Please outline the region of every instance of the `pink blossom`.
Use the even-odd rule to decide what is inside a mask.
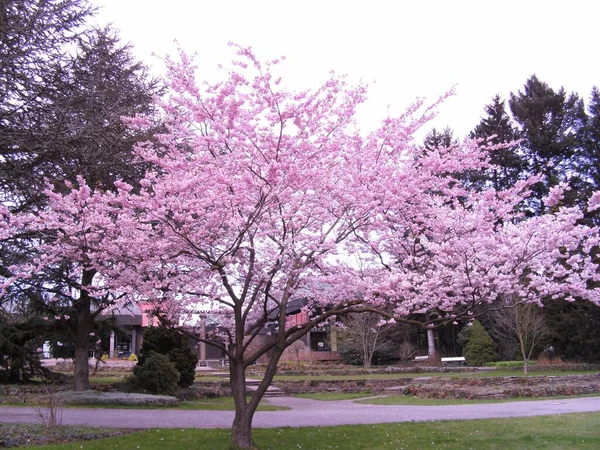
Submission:
[[[589,200],[588,205],[588,210],[590,211],[594,211],[600,208],[600,191],[595,191],[592,195]]]
[[[543,297],[588,299],[600,305],[600,294],[590,281],[598,280],[598,266],[591,253],[599,243],[599,229],[582,224],[583,210],[559,207],[565,186],[552,189],[546,201],[553,211],[545,216],[528,218],[521,211],[539,177],[532,177],[500,192],[490,187],[475,192],[459,182],[454,174],[490,168],[488,153],[500,147],[468,139],[444,149],[425,151],[414,138],[452,91],[430,104],[419,98],[401,116],[385,118],[379,127],[367,133],[358,133],[355,122],[357,108],[366,100],[366,86],[349,86],[344,78],[333,74],[314,90],[294,92],[285,89],[276,73],[277,64],[260,62],[248,48],[237,47],[238,59],[224,79],[212,84],[196,84],[196,64],[182,52],[178,60],[168,59],[168,93],[156,101],[164,122],[160,135],[136,148],[136,155],[149,164],[138,190],[120,181],[115,192],[97,193],[80,177],[68,193],[48,191],[48,208],[33,215],[0,212],[3,236],[30,230],[53,238],[41,243],[33,260],[16,268],[14,282],[69,260],[77,274],[94,272],[93,281],[81,288],[81,295],[114,299],[115,304],[138,301],[143,306],[207,311],[216,324],[212,336],[224,340],[223,351],[235,361],[250,361],[266,352],[250,345],[269,324],[279,349],[283,349],[321,323],[329,323],[330,315],[375,309],[388,320],[404,321],[407,316],[428,313],[447,321],[473,317],[472,309],[509,296],[538,305]],[[138,117],[128,120],[132,127],[146,127],[151,118]],[[302,321],[285,321],[285,311],[303,312]],[[600,208],[600,193],[590,197],[589,210]]]

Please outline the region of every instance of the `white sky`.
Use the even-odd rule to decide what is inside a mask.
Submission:
[[[135,45],[135,55],[160,74],[163,63],[151,54],[175,54],[175,39],[187,53],[196,52],[202,79],[215,80],[217,64],[228,65],[235,53],[226,43],[232,41],[244,46],[251,46],[261,61],[286,56],[286,60],[280,67],[286,87],[293,89],[310,88],[325,80],[330,70],[347,75],[351,81],[362,80],[370,85],[368,102],[359,112],[359,126],[365,131],[374,128],[385,115],[387,105],[395,113],[401,112],[419,95],[432,100],[456,84],[458,96],[447,101],[433,124],[439,129],[450,126],[461,138],[478,124],[484,107],[496,93],[505,98],[522,88],[527,78],[534,73],[556,90],[562,86],[569,92],[575,91],[587,101],[593,85],[600,86],[599,29],[600,3],[595,0],[456,0],[370,1],[306,0],[196,0],[93,0],[101,9],[98,20],[102,23],[111,22],[120,30],[122,39]]]

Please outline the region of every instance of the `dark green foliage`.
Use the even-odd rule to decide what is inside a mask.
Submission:
[[[148,76],[146,68],[133,58],[131,46],[121,44],[116,32],[110,28],[95,28],[88,23],[96,9],[84,0],[0,0],[0,196],[13,212],[35,212],[45,206],[46,198],[44,191],[49,183],[57,191],[68,189],[67,181],[73,183],[81,176],[93,190],[112,190],[118,178],[135,185],[145,168],[134,159],[132,150],[136,142],[147,140],[151,133],[130,131],[122,118],[153,111],[153,95],[161,93],[157,81]],[[93,297],[85,287],[94,283],[95,269],[77,270],[70,261],[59,261],[40,270],[30,279],[19,279],[0,300],[0,308],[10,314],[11,303],[15,296],[40,308],[55,328],[47,340],[73,344],[59,349],[66,356],[76,356],[76,389],[86,389],[90,333],[98,331],[94,324],[104,310],[116,300],[112,295]],[[0,277],[11,278],[11,267],[33,260],[41,236],[19,234],[0,241]],[[52,230],[48,230],[43,239],[52,239]]]
[[[393,358],[397,346],[393,343],[394,327],[380,325],[381,319],[379,315],[372,313],[363,313],[359,314],[348,314],[343,320],[345,326],[338,338],[339,351],[342,357],[350,364],[361,364],[367,368],[374,364],[383,364]]]
[[[0,323],[0,380],[10,382],[14,382],[27,381],[41,370],[41,366],[37,350],[42,344],[40,341],[38,332],[32,324],[27,322],[13,323],[3,320]]]
[[[494,344],[490,336],[480,323],[479,321],[474,321],[472,325],[469,328],[467,342],[463,350],[463,355],[466,359],[466,363],[471,366],[482,366],[495,360],[496,356],[494,350]]]
[[[526,163],[517,145],[513,145],[509,147],[495,150],[490,153],[490,162],[496,167],[481,173],[473,174],[471,181],[479,188],[483,187],[488,181],[497,190],[505,189],[514,185],[514,183],[524,178]],[[499,144],[509,143],[518,139],[517,131],[514,127],[511,119],[506,111],[504,99],[503,101],[497,94],[492,100],[491,104],[486,105],[485,110],[486,115],[471,133],[471,138],[484,139],[484,143]]]
[[[457,143],[456,139],[451,128],[447,127],[440,132],[435,127],[427,133],[424,139],[424,148],[428,151],[440,150],[451,146]]]
[[[382,365],[387,364],[391,361],[396,358],[393,349],[391,345],[384,345],[376,349],[373,353],[371,364],[374,365]],[[352,365],[363,365],[363,360],[358,349],[340,346],[339,353],[345,363]]]
[[[42,153],[60,155],[53,147],[58,130],[52,128],[51,123],[61,112],[53,106],[68,79],[69,52],[65,52],[65,47],[75,45],[81,34],[81,27],[94,11],[86,1],[76,0],[56,1],[9,0],[0,2],[0,153],[2,157],[0,164],[0,191],[19,207],[28,208],[39,202],[45,174],[40,170],[43,163]]]
[[[50,381],[56,378],[50,371],[41,365],[41,348],[46,337],[50,335],[52,328],[52,321],[46,320],[35,308],[31,303],[19,302],[13,297],[10,303],[10,312],[6,313],[0,307],[0,380],[11,382],[19,382],[28,381],[33,377],[38,377]]]
[[[195,368],[199,358],[190,349],[187,337],[173,328],[161,327],[149,327],[144,332],[144,338],[138,363],[138,366],[144,364],[148,354],[154,352],[166,355],[180,373],[179,387],[188,387],[193,384],[195,376]]]
[[[133,58],[130,46],[121,44],[116,33],[111,28],[93,29],[85,23],[93,12],[87,2],[78,0],[56,1],[9,0],[0,4],[0,119],[0,192],[9,198],[15,209],[35,209],[45,202],[43,191],[48,180],[58,189],[67,181],[75,182],[77,176],[82,176],[92,188],[111,189],[116,178],[134,182],[140,173],[131,152],[134,143],[149,138],[129,131],[121,118],[152,112],[152,96],[159,92],[156,81],[147,76],[145,67]]]
[[[531,213],[538,215],[547,212],[543,200],[551,187],[568,180],[572,177],[572,171],[577,165],[586,117],[583,102],[575,93],[568,95],[562,88],[556,91],[540,80],[533,74],[525,84],[524,89],[516,94],[511,93],[509,105],[513,117],[518,127],[521,148],[526,162],[526,171],[528,175],[543,174],[545,179],[533,186],[530,207]]]
[[[595,86],[592,90],[588,106],[588,114],[583,136],[583,145],[580,157],[578,161],[577,171],[579,183],[578,188],[582,197],[587,197],[594,191],[600,189],[600,91]],[[597,210],[589,215],[596,225],[600,223],[600,211]]]
[[[550,343],[552,350],[548,355],[550,357],[554,356],[559,357],[565,361],[570,361],[590,363],[600,363],[600,307],[589,302],[580,301],[572,302],[561,300],[550,300],[545,302],[545,306],[542,310],[545,315],[550,331]]]
[[[184,388],[189,387],[193,384],[195,377],[195,368],[199,358],[193,354],[187,343],[183,343],[184,346],[173,349],[168,355],[169,359],[173,362],[175,366],[181,375],[179,382],[179,386]]]
[[[509,371],[522,371],[524,366],[524,361],[501,361],[493,364],[486,364],[489,366],[495,366],[498,370]],[[529,367],[537,365],[535,361],[529,361],[528,364]]]
[[[134,368],[134,378],[133,383],[135,388],[142,389],[152,394],[174,395],[180,380],[180,374],[167,355],[153,352],[147,352],[147,355],[142,365],[137,364]]]
[[[592,90],[588,107],[588,117],[585,128],[584,139],[585,152],[581,162],[580,171],[584,173],[594,188],[600,188],[600,172],[598,169],[600,162],[600,91],[596,86]]]

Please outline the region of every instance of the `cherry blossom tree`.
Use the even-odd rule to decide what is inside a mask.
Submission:
[[[55,240],[41,251],[40,267],[52,263],[58,254],[79,262],[82,271],[95,271],[98,282],[83,291],[99,295],[107,290],[124,298],[166,301],[210,314],[218,323],[217,332],[229,361],[231,386],[236,408],[231,443],[233,448],[252,448],[252,416],[274,377],[283,351],[316,327],[347,313],[376,312],[391,321],[408,321],[411,314],[431,313],[429,325],[468,316],[476,305],[488,303],[507,293],[525,302],[536,303],[546,295],[599,300],[597,291],[587,288],[590,280],[598,280],[597,267],[589,256],[598,239],[598,230],[578,224],[582,211],[559,207],[562,189],[550,193],[556,212],[528,220],[520,212],[535,178],[500,192],[491,188],[472,193],[456,174],[487,167],[489,159],[480,142],[467,141],[442,148],[424,149],[414,142],[414,134],[432,118],[440,100],[428,106],[420,99],[401,116],[385,118],[380,128],[369,134],[360,133],[353,117],[366,96],[366,86],[352,87],[334,74],[316,90],[288,92],[275,74],[279,61],[261,63],[248,48],[237,47],[238,57],[222,82],[198,84],[194,62],[183,53],[178,61],[168,60],[169,94],[157,102],[164,116],[164,132],[137,149],[137,155],[151,166],[137,189],[119,181],[115,192],[94,192],[81,179],[68,195],[51,195],[51,210],[37,224],[61,231]],[[248,398],[245,370],[263,356],[267,361],[264,377]],[[286,321],[287,306],[296,299],[307,300],[305,323]],[[133,131],[143,130],[153,122],[141,116],[128,119]],[[591,209],[600,207],[600,194],[589,200]],[[268,325],[273,334],[264,340],[264,330]]]

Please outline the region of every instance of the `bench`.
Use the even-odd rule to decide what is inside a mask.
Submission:
[[[440,359],[443,366],[450,365],[456,365],[461,366],[465,364],[465,357],[444,357]]]
[[[427,356],[415,356],[413,360],[415,362],[420,362],[427,361],[429,357]]]

